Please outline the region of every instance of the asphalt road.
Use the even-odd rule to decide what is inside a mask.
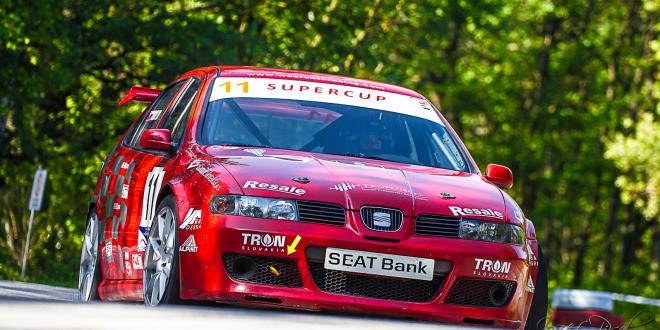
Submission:
[[[387,318],[299,311],[288,311],[224,306],[167,306],[156,308],[146,308],[142,304],[130,303],[100,303],[82,304],[77,302],[77,291],[73,289],[29,283],[8,281],[0,281],[0,329],[140,329],[144,330],[159,329],[173,329],[186,330],[190,329],[275,330],[310,330],[321,329],[364,330],[375,329],[379,330],[456,329],[465,328],[434,323]]]

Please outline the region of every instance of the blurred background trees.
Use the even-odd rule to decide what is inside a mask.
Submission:
[[[462,1],[404,1],[382,0],[358,1],[155,1],[49,0],[26,2],[0,0],[0,278],[16,278],[25,231],[28,190],[38,163],[49,169],[46,209],[38,214],[28,274],[32,280],[75,285],[87,202],[91,196],[103,158],[139,111],[141,107],[117,108],[115,103],[131,84],[162,87],[182,72],[196,67],[217,64],[252,65],[334,73],[389,82],[417,89],[437,105],[458,131],[481,167],[490,162],[510,165],[517,179],[512,193],[535,224],[550,264],[550,287],[580,287],[657,297],[660,254],[659,191],[660,40],[660,4],[653,0],[599,1],[594,0]]]

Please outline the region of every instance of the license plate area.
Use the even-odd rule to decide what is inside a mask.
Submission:
[[[326,248],[324,264],[325,269],[391,277],[432,281],[435,263],[433,259],[404,256],[345,249],[331,248]]]

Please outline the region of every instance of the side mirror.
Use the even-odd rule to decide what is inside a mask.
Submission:
[[[488,164],[485,171],[485,178],[489,181],[503,189],[510,189],[513,185],[513,176],[512,172],[508,167],[496,164]]]
[[[171,135],[170,131],[166,129],[148,129],[143,132],[140,141],[140,147],[144,149],[152,149],[165,151],[169,151],[172,144]]]

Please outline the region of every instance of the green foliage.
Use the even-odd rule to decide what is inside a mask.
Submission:
[[[79,250],[87,206],[103,158],[141,108],[116,108],[116,101],[131,84],[162,87],[180,73],[195,67],[218,64],[266,66],[343,74],[404,85],[422,92],[446,114],[482,168],[489,162],[510,165],[517,179],[512,193],[535,224],[550,263],[550,287],[579,287],[658,297],[656,286],[660,256],[660,226],[658,222],[658,119],[660,43],[659,3],[652,0],[610,1],[557,1],[545,0],[513,1],[409,1],[389,0],[355,1],[124,1],[68,1],[0,2],[0,201],[4,201],[0,234],[0,278],[15,278],[20,265],[13,256],[22,254],[22,235],[9,249],[7,220],[12,213],[15,231],[25,233],[25,206],[31,178],[39,163],[50,170],[46,209],[39,213],[28,274],[32,280],[64,282],[75,285]]]
[[[606,153],[606,157],[614,160],[615,164],[623,174],[617,178],[616,183],[622,192],[622,200],[626,203],[631,203],[642,211],[643,215],[648,219],[654,219],[660,215],[660,122],[656,121],[651,114],[645,114],[636,125],[634,136],[626,136],[620,133],[616,135],[614,142],[610,144]]]

